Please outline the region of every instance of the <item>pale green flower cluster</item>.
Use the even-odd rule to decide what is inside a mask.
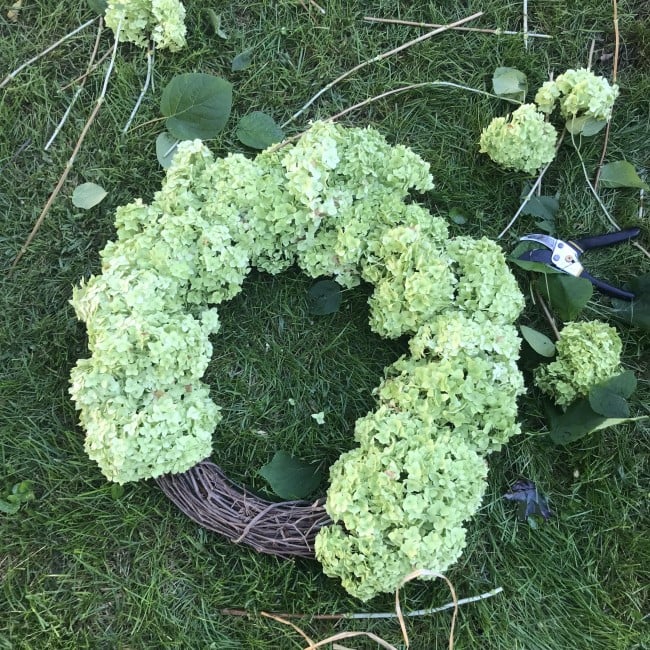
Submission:
[[[106,25],[116,32],[119,24],[120,28],[120,40],[133,43],[142,47],[147,47],[150,40],[154,42],[156,49],[168,49],[175,52],[185,46],[186,27],[184,22],[185,14],[185,6],[178,0],[108,0],[105,16]]]
[[[391,146],[373,129],[347,129],[331,123],[317,123],[294,145],[267,150],[251,160],[237,154],[216,160],[200,141],[181,143],[162,187],[149,206],[139,200],[116,211],[117,237],[102,252],[102,273],[74,290],[72,304],[87,326],[91,358],[79,361],[72,373],[72,393],[87,433],[86,451],[110,480],[122,482],[185,471],[210,454],[212,433],[221,416],[201,379],[211,356],[210,335],[218,331],[217,306],[240,292],[243,280],[252,266],[277,274],[295,263],[311,277],[332,276],[349,288],[364,279],[375,286],[370,302],[370,326],[384,337],[411,336],[410,353],[391,366],[377,390],[378,410],[357,422],[355,436],[359,446],[335,463],[326,505],[334,523],[320,532],[316,551],[326,573],[340,577],[348,590],[364,599],[395,588],[406,572],[419,568],[443,571],[460,556],[465,542],[464,522],[477,510],[485,488],[486,456],[517,432],[515,399],[524,387],[515,363],[520,342],[512,325],[524,302],[497,244],[486,239],[449,238],[445,222],[409,200],[408,191],[433,187],[428,165],[407,147]]]
[[[487,153],[492,160],[506,169],[511,169],[533,174],[553,160],[555,153],[555,146],[557,139],[557,133],[554,127],[545,121],[543,114],[537,110],[536,104],[523,104],[507,117],[496,117],[482,132],[480,138],[480,153]]]
[[[620,361],[622,342],[615,328],[601,321],[571,322],[566,324],[560,333],[560,337],[556,345],[557,357],[555,361],[539,367],[535,373],[535,383],[544,392],[551,396],[556,404],[565,408],[578,398],[587,396],[592,387],[622,372]]]
[[[535,95],[535,102],[538,106],[540,111],[551,114],[559,100],[561,115],[566,119],[585,116],[598,120],[606,121],[610,119],[614,103],[619,93],[619,87],[615,84],[611,85],[606,78],[594,75],[591,71],[583,68],[577,70],[571,69],[560,75],[555,80],[545,82]]]

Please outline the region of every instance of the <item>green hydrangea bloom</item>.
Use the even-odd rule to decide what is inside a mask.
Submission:
[[[556,345],[557,357],[555,361],[539,367],[535,373],[535,383],[544,392],[551,396],[558,405],[566,407],[579,397],[587,396],[591,387],[621,373],[620,357],[622,348],[622,342],[615,328],[603,322],[595,320],[584,322],[571,322],[566,324],[560,333],[560,337]]]
[[[553,81],[548,81],[544,83],[535,96],[535,102],[542,112],[551,113],[559,100],[561,115],[566,119],[585,116],[598,120],[606,121],[610,119],[614,103],[619,93],[619,87],[615,84],[610,84],[606,78],[596,75],[584,68],[571,69],[560,75]]]
[[[116,33],[119,24],[120,28],[120,40],[133,43],[141,47],[147,47],[151,39],[154,43],[157,49],[179,50],[185,46],[186,27],[184,23],[185,9],[182,3],[178,0],[108,0],[105,17],[106,25]]]
[[[480,138],[480,153],[487,153],[492,160],[506,169],[511,169],[533,174],[554,159],[557,134],[555,128],[544,120],[544,115],[538,111],[534,104],[523,104],[507,117],[496,117],[482,132]]]

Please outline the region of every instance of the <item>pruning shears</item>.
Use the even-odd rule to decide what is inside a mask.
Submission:
[[[541,262],[550,267],[571,275],[589,280],[599,291],[611,297],[629,301],[635,298],[634,294],[611,285],[594,277],[585,270],[580,260],[581,254],[588,250],[612,245],[618,243],[627,241],[638,236],[641,231],[638,227],[611,233],[581,238],[566,241],[542,234],[528,234],[521,237],[519,241],[532,241],[541,244],[544,248],[538,248],[524,252],[517,258],[526,261]]]

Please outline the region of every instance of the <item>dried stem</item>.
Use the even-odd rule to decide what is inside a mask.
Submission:
[[[528,48],[528,2],[527,0],[523,0],[523,34],[524,44],[526,51]]]
[[[543,177],[553,161],[552,159],[540,172],[535,182],[526,196],[515,214],[510,221],[502,231],[496,238],[498,240],[502,238],[514,224],[521,213],[534,194],[537,189],[541,184]],[[558,139],[555,151],[556,155],[563,141],[566,131],[567,130],[563,130]]]
[[[389,19],[370,16],[365,16],[364,20],[368,22],[377,23],[402,25],[426,28],[431,29],[442,27],[444,25],[419,22],[397,19]],[[522,32],[506,30],[483,28],[475,28],[459,26],[451,28],[454,31],[461,31],[499,35],[511,35],[515,36],[523,34]],[[550,35],[529,32],[528,37],[547,39],[553,39]]]
[[[82,144],[92,124],[100,109],[105,97],[110,77],[114,66],[119,40],[119,34],[121,26],[121,22],[119,22],[115,34],[115,41],[112,47],[112,53],[110,63],[104,79],[103,87],[92,112],[85,124],[70,157],[60,178],[55,188],[51,194],[25,242],[13,261],[10,269],[13,270],[27,250],[33,240],[44,220],[51,206],[56,198],[69,174]]]
[[[98,19],[94,18],[87,21],[72,31],[67,34],[44,50],[26,62],[22,64],[3,79],[0,83],[0,89],[6,85],[22,71],[30,65],[49,53],[70,38],[90,25]]]
[[[103,18],[100,17],[94,46],[85,72],[81,79],[80,84],[75,93],[71,101],[51,136],[45,145],[43,150],[47,151],[57,136],[64,125],[75,103],[83,90],[87,78],[93,68],[96,55],[98,51],[101,36],[103,29]]]
[[[390,90],[373,97],[367,99],[343,110],[327,119],[331,121],[337,120],[351,112],[376,101],[398,93],[425,87],[447,87],[460,89],[477,94],[503,100],[520,105],[521,102],[513,99],[501,97],[491,93],[452,82],[438,81],[433,81],[429,82],[422,82]]]
[[[305,104],[285,122],[280,127],[284,128],[308,109],[315,101],[339,82],[361,69],[386,58],[445,31],[447,31],[481,16],[484,12],[477,12],[477,13],[434,30],[423,35],[389,51],[383,53],[361,63],[339,76],[320,90]]]
[[[612,80],[615,84],[617,78],[618,62],[619,57],[620,41],[617,5],[617,0],[613,0],[613,19],[615,39],[614,59],[613,61]],[[611,116],[607,123],[604,135],[604,141],[600,159],[598,164],[596,173],[593,184],[595,190],[597,191],[602,168],[604,163],[607,151],[610,130]]]
[[[359,620],[382,619],[390,619],[397,618],[396,612],[373,612],[322,614],[294,613],[283,613],[273,612],[274,615],[287,619],[296,619],[309,618],[313,620]],[[453,602],[449,602],[441,606],[404,612],[403,616],[407,618],[425,616],[437,613],[451,609],[457,605]],[[475,602],[493,597],[503,592],[502,586],[479,595],[464,598],[457,601],[459,606]],[[250,611],[239,609],[227,608],[220,611],[222,615],[228,615],[246,617],[253,615]]]
[[[290,626],[302,636],[310,646],[313,646],[314,642],[303,630],[293,623],[278,615],[262,611],[260,614],[265,617],[269,618],[284,624]]]
[[[122,134],[126,134],[131,124],[137,113],[146,93],[147,93],[151,80],[153,68],[153,55],[154,51],[153,46],[151,44],[146,53],[147,61],[147,70],[146,77],[139,96],[131,113],[122,131]]]
[[[551,328],[556,339],[559,340],[560,334],[554,319],[539,290],[535,287],[534,291],[536,300],[538,301]]]

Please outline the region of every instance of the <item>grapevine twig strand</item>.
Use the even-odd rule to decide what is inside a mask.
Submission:
[[[79,96],[81,95],[87,79],[94,66],[94,62],[98,51],[101,36],[103,29],[103,18],[100,16],[97,33],[93,49],[85,72],[80,79],[80,84],[75,93],[71,101],[51,136],[45,145],[43,150],[47,151],[56,138],[66,121]]]
[[[119,40],[119,34],[121,26],[121,21],[117,27],[109,66],[105,76],[103,86],[94,108],[91,114],[85,124],[69,159],[61,176],[56,186],[47,201],[41,213],[35,223],[29,235],[11,264],[11,271],[15,268],[27,250],[41,226],[50,208],[61,189],[71,170],[77,155],[86,136],[90,128],[100,109],[105,97],[110,77],[114,66]]]
[[[284,128],[308,109],[315,101],[339,82],[361,69],[369,65],[380,61],[388,57],[445,31],[451,30],[455,27],[475,19],[483,15],[482,11],[477,13],[436,29],[391,50],[383,53],[361,63],[339,76],[320,90],[316,94],[285,122],[280,126]]]
[[[6,85],[20,73],[24,69],[52,51],[67,40],[90,25],[98,19],[94,18],[87,21],[72,31],[68,33],[44,50],[21,65],[5,77],[0,84],[0,89]]]
[[[388,18],[382,18],[371,16],[364,16],[364,21],[376,23],[402,25],[432,29],[438,28],[444,26],[440,24],[428,23]],[[522,34],[522,32],[509,30],[482,28],[476,28],[459,26],[451,29],[454,31],[460,31],[489,34],[498,35],[508,35],[517,36]],[[552,39],[551,35],[528,32],[528,37],[547,39]]]

